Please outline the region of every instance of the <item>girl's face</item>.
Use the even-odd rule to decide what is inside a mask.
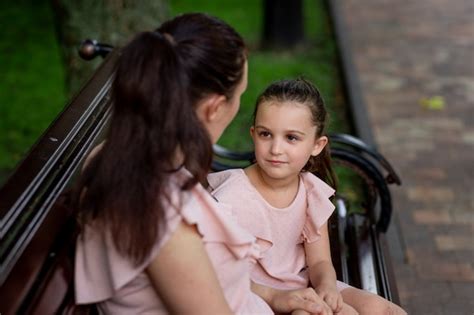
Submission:
[[[255,123],[250,130],[254,143],[257,163],[267,176],[276,179],[286,179],[299,174],[311,156],[316,156],[322,151],[328,140],[326,136],[316,138],[317,127],[313,125],[311,118],[311,111],[306,105],[295,102],[284,102],[268,101],[260,104],[255,119]]]

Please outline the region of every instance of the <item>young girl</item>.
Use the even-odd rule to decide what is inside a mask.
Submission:
[[[303,79],[276,82],[269,86],[257,100],[254,115],[254,122],[250,130],[255,147],[256,163],[243,170],[239,169],[210,174],[208,180],[213,196],[221,203],[231,205],[233,214],[239,223],[254,235],[264,251],[253,271],[251,277],[254,282],[280,289],[305,288],[311,283],[319,295],[326,303],[325,313],[356,314],[406,314],[400,307],[374,294],[357,289],[336,280],[336,275],[331,260],[327,225],[327,221],[335,208],[329,199],[334,193],[333,189],[310,172],[314,172],[333,183],[335,178],[331,167],[328,146],[328,138],[325,133],[327,116],[323,101],[317,89],[309,82]]]
[[[76,199],[82,231],[77,243],[75,266],[76,303],[81,304],[97,303],[102,314],[271,314],[275,311],[286,312],[299,308],[315,312],[319,310],[315,302],[319,298],[313,290],[281,291],[250,283],[249,264],[258,257],[259,251],[254,237],[236,224],[219,206],[198,182],[205,180],[212,158],[212,143],[216,141],[239,109],[241,95],[246,88],[247,80],[246,49],[241,37],[227,23],[203,14],[186,14],[164,23],[158,30],[138,34],[130,43],[121,50],[111,92],[113,112],[105,143],[94,150],[86,164],[78,185]]]

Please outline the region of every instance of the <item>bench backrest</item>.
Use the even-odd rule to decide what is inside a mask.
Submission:
[[[23,313],[53,314],[58,311],[67,312],[74,300],[72,284],[73,268],[73,256],[76,233],[76,226],[71,208],[67,206],[67,191],[76,176],[86,155],[99,138],[110,114],[108,93],[111,85],[116,54],[110,54],[87,84],[44,133],[0,190],[1,245],[0,250],[0,314]]]
[[[68,204],[68,191],[76,177],[85,158],[92,147],[100,140],[110,115],[110,102],[109,95],[117,54],[113,52],[105,60],[87,84],[44,133],[0,190],[0,264],[0,314],[59,314],[82,313],[88,314],[96,312],[94,306],[79,308],[74,305],[73,271],[74,267],[74,253],[77,230],[73,211]],[[336,200],[338,210],[330,219],[331,249],[333,261],[340,279],[371,290],[397,302],[398,297],[382,234],[377,228],[378,223],[364,218],[345,218],[341,213],[345,200]],[[250,154],[231,153],[232,159],[248,161],[253,158]],[[343,160],[348,152],[335,150],[335,157]],[[224,164],[214,163],[214,169],[227,168]],[[389,218],[383,218],[383,226],[387,227]],[[362,157],[362,153],[356,151],[353,155]],[[218,154],[220,148],[214,148]],[[365,232],[360,232],[365,227]]]

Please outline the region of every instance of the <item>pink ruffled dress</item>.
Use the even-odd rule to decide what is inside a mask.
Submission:
[[[272,206],[265,200],[251,183],[242,168],[209,174],[208,179],[213,196],[221,203],[229,205],[232,210],[232,214],[240,225],[257,237],[257,242],[262,249],[262,256],[258,261],[251,274],[252,280],[258,283],[280,289],[295,289],[309,287],[309,276],[306,266],[304,247],[304,242],[316,242],[320,237],[320,228],[329,218],[335,207],[329,199],[335,191],[328,185],[311,173],[301,173],[300,178],[299,189],[293,202],[287,208],[276,208]],[[338,281],[337,285],[339,292],[349,286],[345,283]]]
[[[269,306],[258,296],[250,291],[250,267],[259,256],[259,248],[253,236],[240,227],[229,214],[229,209],[218,204],[202,186],[198,185],[190,191],[180,192],[180,183],[190,175],[187,171],[182,170],[173,175],[171,186],[173,204],[179,204],[180,195],[182,195],[180,213],[171,204],[166,210],[166,230],[163,236],[158,239],[148,258],[141,265],[136,266],[117,252],[112,240],[112,235],[92,226],[85,227],[82,237],[78,237],[75,264],[76,303],[81,304],[97,303],[102,313],[109,314],[169,314],[154,289],[145,269],[158,253],[182,220],[188,224],[195,224],[202,237],[207,252],[213,265],[226,298],[232,310],[237,314],[274,314]],[[198,287],[196,293],[200,292]]]

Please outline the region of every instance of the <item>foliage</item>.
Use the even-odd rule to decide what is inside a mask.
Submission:
[[[92,0],[61,0],[53,1],[54,11],[50,1],[44,0],[31,1],[20,0],[15,2],[9,1],[0,1],[0,20],[4,28],[0,43],[1,69],[0,84],[2,91],[0,98],[0,184],[57,115],[70,97],[76,93],[101,60],[89,62],[80,59],[77,52],[78,45],[82,39],[91,38],[118,45],[126,41],[131,34],[144,29],[155,29],[168,14],[166,1],[151,0],[138,2],[130,0],[117,1],[113,0],[96,1]],[[58,44],[57,34],[65,45]],[[64,63],[69,67],[64,70]],[[77,75],[71,76],[72,71]]]
[[[247,150],[252,148],[248,131],[256,98],[270,82],[285,78],[293,78],[299,76],[304,76],[316,84],[324,97],[331,116],[330,131],[350,132],[350,125],[343,100],[340,96],[340,80],[336,54],[336,47],[326,11],[322,0],[316,1],[305,0],[304,4],[306,39],[306,43],[291,51],[264,51],[259,49],[259,40],[262,28],[263,10],[262,1],[244,0],[228,0],[224,2],[209,0],[177,0],[169,2],[172,15],[180,14],[186,12],[204,12],[219,17],[233,26],[237,31],[243,35],[250,49],[249,60],[249,82],[247,92],[242,96],[241,108],[236,118],[223,135],[220,144],[235,150]]]
[[[4,26],[0,43],[0,84],[1,88],[0,99],[0,183],[32,145],[64,106],[66,100],[63,86],[64,74],[61,66],[59,50],[54,34],[52,13],[47,1],[38,1],[31,3],[24,1],[0,2],[0,21]]]
[[[342,85],[339,69],[335,39],[326,8],[321,0],[305,0],[303,4],[305,20],[306,43],[290,51],[265,51],[260,49],[259,41],[262,30],[263,14],[263,1],[247,0],[226,0],[224,6],[223,2],[211,0],[175,0],[170,2],[171,14],[175,15],[187,12],[204,12],[219,17],[233,26],[239,33],[243,35],[250,49],[249,60],[249,80],[248,87],[242,98],[240,110],[236,118],[226,130],[221,139],[219,144],[234,150],[252,150],[252,145],[249,133],[249,127],[251,123],[254,105],[256,98],[270,82],[281,79],[303,76],[315,83],[320,90],[325,100],[330,116],[329,132],[337,132],[352,133],[352,127],[344,97],[341,91]],[[356,174],[345,168],[336,166],[336,173],[339,179],[339,192],[351,200],[351,204],[361,204],[360,198],[363,194],[361,183]]]
[[[115,46],[120,46],[127,42],[137,32],[145,30],[153,30],[168,17],[167,0],[144,0],[140,1],[130,0],[56,0],[52,2],[55,15],[55,24],[66,70],[66,80],[68,95],[73,97],[91,75],[100,62],[100,57],[92,61],[86,62],[79,57],[77,50],[83,40],[89,38]]]
[[[63,81],[65,77],[61,60],[61,50],[56,41],[54,28],[55,22],[52,8],[46,0],[36,2],[24,1],[0,4],[0,19],[7,28],[0,42],[1,68],[0,84],[3,88],[0,97],[0,180],[12,169],[59,112],[67,100]],[[211,0],[171,0],[169,4],[172,15],[188,12],[205,12],[219,17],[234,26],[245,37],[250,49],[249,66],[249,84],[247,92],[243,95],[241,110],[236,119],[224,134],[220,143],[235,150],[244,150],[252,148],[248,131],[256,97],[271,81],[303,75],[314,82],[321,90],[331,114],[330,132],[350,132],[350,125],[343,98],[340,92],[340,80],[334,40],[322,0],[316,1],[304,0],[306,43],[292,51],[263,51],[258,48],[263,14],[261,1],[247,0],[227,0],[223,2]],[[85,16],[74,13],[74,20],[79,23],[83,20],[83,34],[106,42],[104,30]],[[62,0],[63,6],[67,4],[71,9],[82,4],[95,5],[84,0],[80,2]],[[108,35],[115,41],[120,42],[124,39],[117,34],[123,31],[116,26],[115,31]],[[158,26],[161,16],[155,21],[148,19],[148,29]],[[105,12],[103,7],[96,7],[96,11]],[[76,52],[73,48],[69,53],[76,56]],[[125,16],[121,21],[132,18]],[[82,66],[86,66],[87,62],[81,62]]]

